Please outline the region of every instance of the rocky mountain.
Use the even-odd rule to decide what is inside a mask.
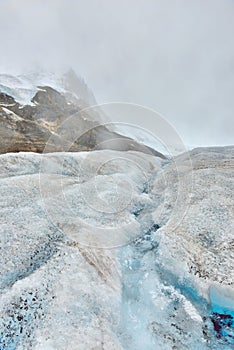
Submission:
[[[106,126],[104,121],[106,117],[102,113],[101,108],[99,113],[87,108],[96,103],[94,96],[85,83],[77,77],[74,71],[70,70],[59,78],[54,75],[34,74],[16,77],[5,75],[0,76],[0,153],[26,151],[31,151],[41,153],[43,152],[48,141],[52,139],[56,145],[55,149],[50,148],[51,151],[64,151],[64,144],[61,139],[58,129],[72,116],[72,124],[64,131],[62,136],[64,140],[72,138],[73,142],[66,151],[87,151],[97,149],[112,149],[125,151],[129,150],[152,154],[157,156],[164,157],[161,153],[134,140],[111,130]],[[75,137],[76,130],[79,137]]]

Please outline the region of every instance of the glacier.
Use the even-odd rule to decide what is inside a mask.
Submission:
[[[172,350],[234,349],[234,242],[233,227],[234,147],[197,148],[188,153],[166,160],[148,154],[132,151],[125,152],[104,150],[91,152],[40,154],[25,152],[0,155],[0,208],[1,226],[0,315],[0,349],[14,350],[33,349],[37,350],[78,349]]]

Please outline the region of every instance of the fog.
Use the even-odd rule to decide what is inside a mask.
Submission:
[[[233,144],[234,110],[234,47],[233,43],[234,29],[234,1],[230,0],[86,0],[0,0],[0,24],[1,40],[0,73],[8,72],[16,74],[37,67],[41,67],[59,71],[71,67],[84,78],[94,93],[98,102],[124,101],[143,105],[157,110],[171,123],[188,147],[200,145],[218,145]]]

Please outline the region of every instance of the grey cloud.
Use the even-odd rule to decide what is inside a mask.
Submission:
[[[44,66],[49,69],[64,69],[71,66],[85,79],[94,92],[99,102],[126,101],[148,106],[161,112],[176,129],[188,146],[215,144],[233,144],[234,78],[234,47],[233,43],[234,25],[234,2],[230,0],[143,0],[88,0],[84,1],[62,0],[12,0],[6,1],[0,0],[1,53],[0,58],[0,70],[17,72],[36,66]]]

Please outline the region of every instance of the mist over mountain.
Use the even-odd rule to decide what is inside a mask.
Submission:
[[[101,109],[93,109],[92,105],[98,105],[93,94],[83,79],[77,77],[73,70],[69,70],[61,76],[54,74],[41,71],[15,77],[7,74],[0,75],[0,153],[26,151],[30,151],[42,153],[44,151],[88,151],[98,149],[134,150],[157,155],[164,157],[161,153],[130,138],[113,131],[111,127],[107,125],[108,121],[107,117]],[[67,123],[63,132],[63,136],[59,135],[59,127],[60,129]],[[54,149],[51,145],[50,150],[46,150],[47,143],[54,143]],[[69,140],[72,140],[69,149],[65,148]]]
[[[233,116],[234,102],[233,98],[234,80],[233,64],[234,58],[233,36],[234,28],[234,4],[232,0],[176,0],[127,0],[112,1],[102,0],[69,0],[50,0],[46,3],[41,0],[7,0],[0,3],[0,21],[2,54],[0,58],[0,71],[16,75],[42,66],[50,71],[54,69],[62,71],[70,67],[82,75],[95,93],[96,98],[100,104],[118,101],[138,104],[149,107],[160,113],[176,128],[186,147],[226,145],[233,144],[233,135],[234,121]]]

